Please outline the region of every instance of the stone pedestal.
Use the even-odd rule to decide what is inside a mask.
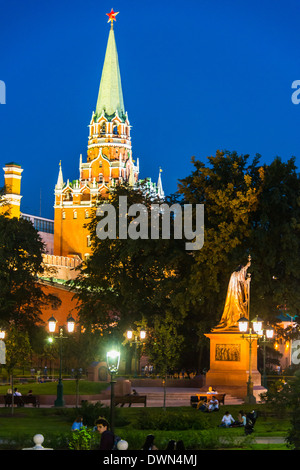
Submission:
[[[210,339],[210,368],[206,375],[206,385],[216,387],[224,386],[245,387],[245,395],[247,388],[247,384],[249,376],[249,343],[247,339],[242,337],[242,335],[238,330],[234,331],[215,331],[204,335]],[[256,388],[261,386],[261,375],[257,369],[257,341],[252,339],[251,352],[251,370],[253,386]]]

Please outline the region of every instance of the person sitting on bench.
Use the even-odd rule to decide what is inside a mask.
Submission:
[[[215,398],[217,397],[213,396],[209,403],[208,408],[208,410],[209,412],[214,411],[218,411],[219,409],[219,401]]]

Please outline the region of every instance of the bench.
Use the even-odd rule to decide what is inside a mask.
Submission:
[[[119,403],[121,407],[125,406],[123,405],[127,403],[129,407],[130,407],[132,403],[144,403],[145,408],[146,407],[147,397],[146,395],[129,395],[127,396],[119,397],[115,397],[114,400],[114,404],[116,407]]]
[[[199,394],[192,396],[191,395],[190,402],[191,406],[195,408],[198,408],[199,402],[203,401],[203,402],[207,403],[213,396],[218,400],[220,405],[224,405],[225,401],[225,398],[226,394],[219,394],[219,393],[214,395],[212,394]]]
[[[14,403],[14,405],[20,406],[24,406],[26,404],[31,404],[36,407],[37,405],[39,408],[40,404],[37,396],[15,396],[13,397]],[[4,396],[4,399],[5,407],[8,406],[12,405],[12,396],[13,395],[9,394]]]

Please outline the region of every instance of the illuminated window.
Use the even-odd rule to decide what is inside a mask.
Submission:
[[[77,212],[75,209],[73,212],[73,219],[77,219]]]
[[[65,219],[66,218],[66,214],[64,210],[62,213],[62,219]]]

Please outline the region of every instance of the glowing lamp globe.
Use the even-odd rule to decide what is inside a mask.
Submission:
[[[246,333],[248,329],[248,323],[249,323],[247,318],[243,317],[241,317],[238,321],[239,331],[242,333]]]

